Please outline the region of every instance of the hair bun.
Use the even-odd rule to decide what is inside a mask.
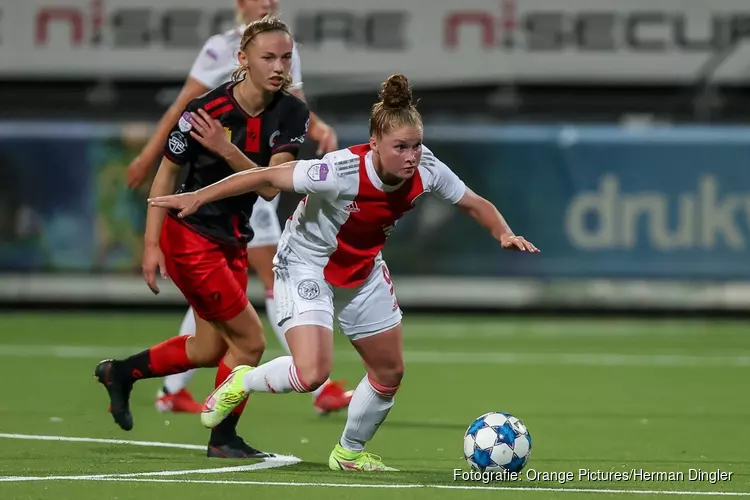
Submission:
[[[388,108],[399,109],[409,108],[412,104],[412,94],[411,87],[407,78],[403,74],[391,75],[382,85],[379,95],[384,107]]]

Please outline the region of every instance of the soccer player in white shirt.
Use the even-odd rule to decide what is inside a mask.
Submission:
[[[472,191],[422,144],[423,132],[421,116],[412,103],[409,83],[403,75],[394,75],[383,84],[380,101],[372,108],[369,143],[327,154],[321,160],[297,161],[261,170],[241,172],[195,192],[152,199],[150,205],[180,210],[183,217],[206,203],[268,186],[307,195],[286,225],[274,262],[275,284],[279,320],[285,331],[293,356],[279,357],[257,367],[239,367],[206,400],[201,419],[208,428],[218,424],[251,392],[310,392],[327,379],[333,363],[333,326],[335,313],[342,329],[362,357],[367,373],[355,390],[349,408],[345,429],[329,458],[330,469],[366,471],[394,470],[363,449],[390,411],[404,371],[402,347],[401,311],[396,300],[393,282],[380,252],[395,223],[426,192],[463,209],[501,243],[501,248],[536,254],[539,250],[522,236],[515,235],[493,204]],[[221,127],[204,114],[194,118],[194,138],[232,164],[250,166],[243,153],[224,139]]]
[[[245,24],[223,33],[215,35],[207,40],[194,62],[187,79],[178,97],[162,117],[154,133],[140,154],[128,167],[128,183],[132,188],[140,185],[152,169],[162,159],[163,147],[171,130],[190,101],[229,81],[233,72],[238,66],[237,55]],[[269,202],[261,198],[255,203],[250,223],[255,235],[248,245],[248,263],[263,284],[266,291],[266,307],[275,333],[284,348],[289,352],[284,336],[273,317],[276,308],[274,303],[272,262],[281,233],[277,212],[279,197]],[[156,398],[156,406],[160,411],[200,413],[200,404],[196,402],[186,388],[195,371],[189,371],[167,377]],[[315,410],[322,414],[346,408],[351,396],[351,391],[345,391],[340,383],[329,381],[313,394]],[[318,155],[338,149],[338,139],[333,129],[311,112],[308,136],[318,142]],[[279,6],[279,0],[236,0],[238,15],[246,23],[276,12]],[[300,57],[295,43],[291,67],[292,85],[288,91],[303,99]],[[182,320],[179,331],[181,335],[193,335],[196,329],[194,313],[191,307]]]

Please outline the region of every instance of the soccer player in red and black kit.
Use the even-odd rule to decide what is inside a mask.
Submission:
[[[253,235],[248,223],[258,194],[271,200],[279,190],[268,189],[231,198],[207,205],[190,217],[181,220],[165,209],[149,207],[143,261],[143,275],[150,289],[158,294],[157,272],[177,285],[199,317],[195,336],[178,336],[123,360],[104,360],[96,367],[95,376],[108,389],[113,419],[124,430],[131,430],[134,422],[128,403],[134,381],[177,373],[198,367],[217,367],[216,384],[221,384],[236,365],[257,365],[265,349],[265,341],[260,319],[246,297],[247,277],[246,245]],[[277,18],[267,17],[247,26],[242,38],[238,57],[240,64],[230,83],[220,86],[192,102],[168,137],[163,159],[151,190],[151,198],[176,192],[191,192],[223,179],[235,172],[228,163],[202,146],[192,135],[191,113],[203,111],[220,122],[231,142],[256,164],[273,166],[294,160],[307,132],[310,112],[304,102],[285,91],[289,83],[293,42],[288,27]],[[208,448],[208,457],[261,458],[269,455],[248,445],[236,434],[236,426],[243,409],[242,405],[226,420],[212,430]]]

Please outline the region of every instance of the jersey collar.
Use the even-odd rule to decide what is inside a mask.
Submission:
[[[365,166],[368,178],[374,187],[380,191],[387,192],[393,192],[401,188],[405,181],[403,181],[396,185],[387,185],[383,183],[377,174],[372,161],[373,151],[371,150],[365,154]]]

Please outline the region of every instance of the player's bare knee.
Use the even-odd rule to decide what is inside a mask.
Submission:
[[[393,368],[389,375],[389,379],[391,383],[395,386],[400,385],[402,381],[404,374],[405,369],[403,363]]]
[[[382,388],[388,393],[393,392],[395,395],[395,391],[400,385],[404,375],[404,365],[402,361],[398,361],[387,366],[380,367],[369,374],[369,377],[371,384],[376,384]]]
[[[236,349],[233,350],[233,356],[238,364],[253,366],[258,366],[266,348],[265,338],[262,336],[258,339],[254,338],[249,341],[244,343]]]
[[[230,349],[224,359],[227,364],[233,366],[243,365],[255,367],[259,365],[262,357],[262,353],[257,353],[241,351],[236,349]]]
[[[307,374],[302,374],[302,377],[306,386],[312,391],[316,390],[324,384],[328,379],[330,375],[330,370],[313,370],[306,373]]]
[[[328,380],[331,370],[330,364],[327,367],[325,363],[320,365],[311,364],[302,366],[297,365],[297,367],[301,381],[310,391],[314,391],[324,384]]]
[[[261,335],[253,338],[248,348],[249,353],[255,356],[261,357],[265,351],[267,347],[265,336],[261,334]]]
[[[388,387],[397,387],[401,384],[403,377],[404,373],[403,368],[399,370],[394,370],[387,373],[381,377],[383,384]]]

